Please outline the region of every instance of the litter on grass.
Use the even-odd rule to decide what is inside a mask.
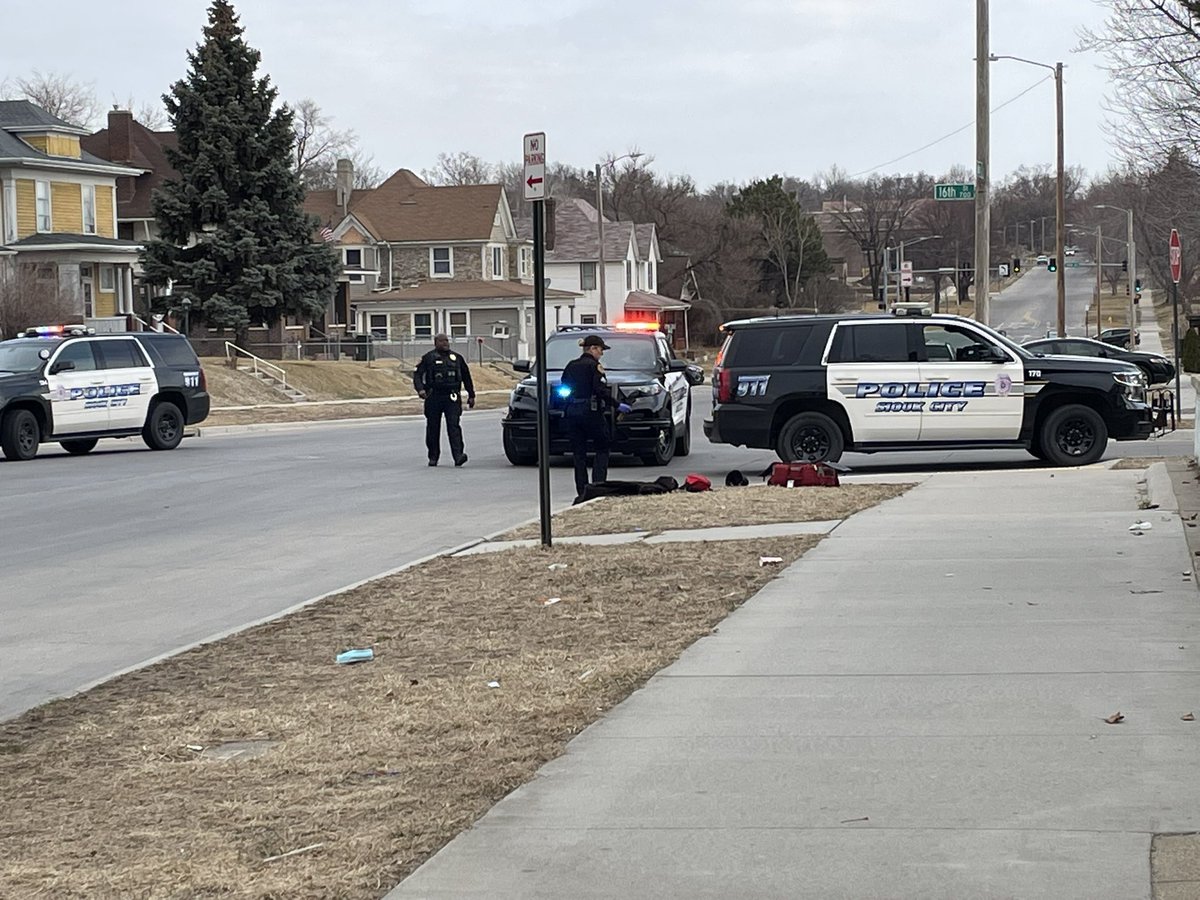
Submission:
[[[552,597],[542,602],[542,606],[550,606],[561,602],[562,598],[558,597]]]
[[[548,566],[548,570],[552,571],[561,570],[568,568],[568,564],[564,563],[553,563]]]
[[[783,558],[770,556],[761,556],[759,562],[760,568],[769,565],[776,565],[783,562]]]
[[[1144,521],[1131,525],[1128,530],[1134,533],[1139,533],[1153,529],[1152,528],[1152,523]]]
[[[373,648],[361,648],[359,649],[353,649],[337,654],[336,659],[336,663],[340,665],[345,665],[374,660]]]
[[[500,683],[494,680],[488,682],[487,685],[490,688],[494,689],[500,687]]]

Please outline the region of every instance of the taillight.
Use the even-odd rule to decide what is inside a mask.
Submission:
[[[207,384],[206,375],[204,370],[201,365],[199,375],[199,387],[202,392],[207,392]]]
[[[716,398],[718,403],[727,403],[732,401],[734,394],[733,383],[734,385],[733,373],[726,369],[720,368],[714,368],[714,382],[716,386]]]

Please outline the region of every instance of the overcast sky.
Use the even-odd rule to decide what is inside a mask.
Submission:
[[[605,0],[358,0],[353,4],[313,0],[235,0],[249,43],[263,53],[262,67],[287,101],[312,97],[342,127],[356,130],[362,147],[383,170],[432,168],[439,152],[469,151],[494,162],[519,159],[523,132],[546,131],[550,159],[588,168],[609,152],[619,154],[635,147],[654,156],[658,173],[690,174],[700,186],[785,173],[805,178],[837,166],[849,173],[944,172],[956,164],[974,168],[975,3],[968,0]],[[41,68],[92,83],[103,102],[154,99],[187,71],[185,54],[201,37],[208,0],[123,0],[115,4],[81,0],[5,4],[2,80]],[[1106,74],[1096,53],[1075,53],[1080,26],[1102,26],[1107,9],[1093,0],[991,0],[991,52],[1065,64],[1065,160],[1100,175],[1114,161],[1105,123]],[[1053,77],[992,115],[992,174],[999,179],[1022,165],[1052,165],[1056,154]],[[1052,73],[1009,60],[991,64],[992,110]],[[47,10],[53,7],[53,41],[47,40]],[[957,134],[912,154],[961,127]]]

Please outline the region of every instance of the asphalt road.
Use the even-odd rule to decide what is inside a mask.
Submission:
[[[500,450],[500,411],[469,412],[463,419],[470,462],[463,468],[425,466],[422,419],[327,425],[194,437],[172,452],[154,454],[135,441],[105,441],[88,457],[70,457],[47,445],[32,463],[0,463],[4,497],[0,510],[0,720],[195,642],[236,629],[314,597],[538,516],[537,471],[509,466]],[[863,473],[1025,467],[1035,463],[1024,451],[848,454],[843,461]],[[680,480],[691,470],[707,474],[720,486],[730,468],[751,474],[767,466],[775,454],[708,444],[699,428],[710,407],[710,388],[695,390],[693,454],[665,469]],[[1155,443],[1110,445],[1109,456],[1190,454],[1190,434]],[[569,461],[552,467],[553,507],[568,505],[574,495]],[[664,472],[630,461],[613,463],[612,477],[646,481]]]
[[[1018,343],[1047,336],[1048,331],[1057,333],[1057,298],[1056,273],[1052,273],[1044,266],[1033,266],[1008,285],[991,303],[990,318],[992,326],[1004,331],[1008,337]],[[1077,256],[1068,258],[1068,262],[1078,260],[1078,267],[1064,266],[1065,286],[1065,320],[1068,335],[1085,335],[1085,315],[1092,298],[1095,282],[1095,267],[1088,258]]]

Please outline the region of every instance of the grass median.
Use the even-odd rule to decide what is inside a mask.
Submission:
[[[113,680],[82,695],[48,704],[0,726],[0,897],[378,897],[562,750],[573,736],[667,665],[781,571],[759,563],[762,555],[792,562],[820,540],[809,536],[704,543],[522,549],[431,561],[324,600],[285,617]],[[647,531],[677,526],[681,503],[703,504],[719,494],[752,506],[766,502],[747,489],[643,498]],[[841,518],[901,491],[847,494],[848,485],[838,489],[762,489],[810,497],[815,518]],[[351,666],[335,665],[336,653],[356,646],[373,648],[375,660]]]

